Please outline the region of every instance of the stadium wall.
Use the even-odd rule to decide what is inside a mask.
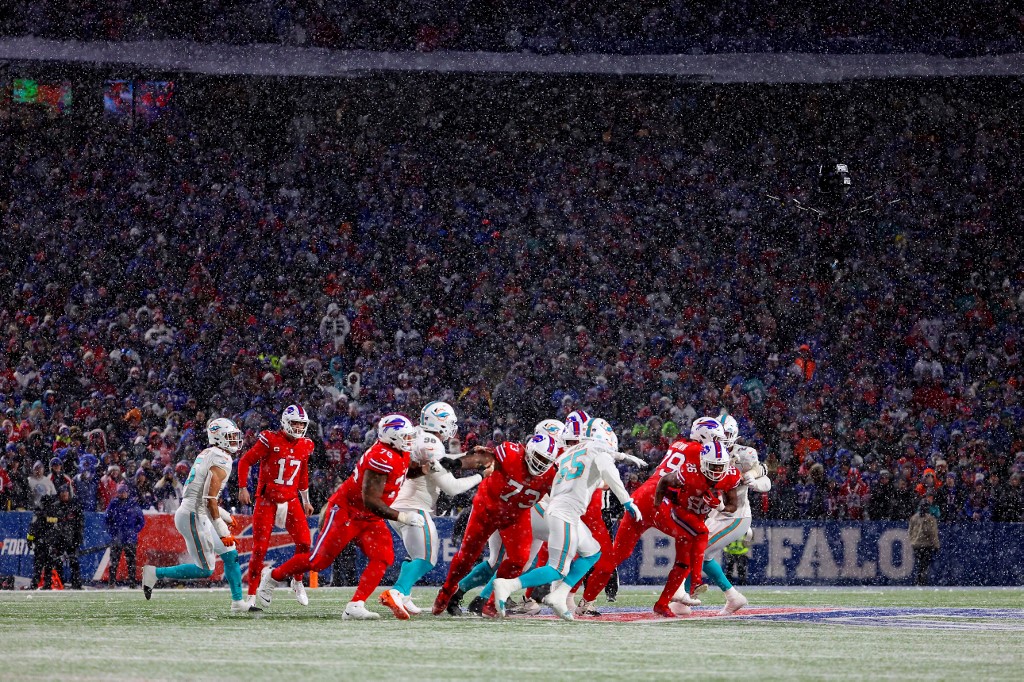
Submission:
[[[905,524],[876,522],[854,523],[824,522],[759,522],[755,523],[749,566],[749,583],[783,585],[910,585],[914,580],[913,559]],[[941,524],[942,547],[933,564],[933,584],[948,586],[1024,585],[1024,529],[1021,524]],[[632,557],[619,570],[623,584],[662,584],[673,560],[673,547],[667,537],[653,530],[643,537]],[[32,513],[0,513],[0,575],[31,576],[33,556],[26,537]],[[184,544],[174,528],[170,514],[148,515],[139,543],[139,567],[147,562],[163,565],[178,563],[184,553]],[[102,514],[87,514],[84,542],[80,556],[84,580],[106,581],[109,568],[109,539]],[[443,544],[439,564],[425,579],[436,585],[444,579],[448,563],[458,547],[452,540],[454,518],[438,518],[436,523]],[[268,560],[278,564],[294,552],[290,538],[284,531],[275,529]],[[243,569],[252,547],[249,517],[239,516],[246,529],[238,536]],[[396,555],[401,557],[401,543],[396,539]],[[385,582],[397,571],[397,565],[391,568]],[[316,519],[310,521],[315,533]]]

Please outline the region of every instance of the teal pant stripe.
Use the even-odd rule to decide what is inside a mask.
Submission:
[[[540,516],[545,517],[545,512],[543,508],[541,507],[539,503],[538,503],[534,505],[534,508]]]
[[[205,553],[197,531],[196,520],[196,516],[194,512],[190,514],[190,528],[197,551],[199,555],[202,566],[201,567],[205,570],[210,570],[210,569],[206,561]]]
[[[734,522],[711,538],[708,542],[708,545],[712,545],[720,539],[732,531],[741,523],[741,519],[736,519]]]
[[[570,543],[571,533],[571,528],[569,522],[564,523],[565,530],[564,537],[564,541],[562,553],[559,559],[558,568],[557,570],[564,575],[564,567],[567,556]]]

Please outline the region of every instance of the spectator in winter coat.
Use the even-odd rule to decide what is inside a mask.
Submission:
[[[98,508],[105,510],[117,494],[117,486],[122,482],[120,466],[113,464],[108,466],[106,474],[99,480],[98,504]]]
[[[328,304],[327,313],[321,319],[319,327],[319,335],[322,343],[327,344],[332,348],[334,353],[338,353],[343,349],[351,327],[348,319],[342,312],[339,306],[335,303]]]
[[[968,497],[965,503],[961,517],[963,520],[976,522],[991,521],[992,517],[991,501],[986,489],[984,480],[975,483],[974,490]]]
[[[138,536],[145,524],[144,516],[138,502],[131,496],[129,486],[123,483],[117,486],[116,496],[110,503],[105,512],[105,524],[111,539],[111,547],[108,586],[114,587],[122,555],[125,559],[128,581],[131,587],[137,586],[136,571],[136,553]]]
[[[864,508],[868,502],[869,492],[868,486],[861,480],[859,470],[854,467],[849,470],[847,479],[840,488],[839,495],[839,503],[843,511],[843,516],[850,520],[862,520],[864,516]]]
[[[868,518],[875,521],[889,520],[893,518],[893,508],[895,489],[891,479],[891,474],[888,470],[884,469],[879,472],[879,477],[871,492],[867,507]]]
[[[892,518],[895,520],[908,520],[913,513],[917,502],[917,498],[915,493],[910,487],[908,480],[901,476],[897,481],[893,497],[892,510]]]
[[[87,454],[79,459],[79,472],[74,479],[74,485],[84,512],[96,512],[98,508],[98,480],[95,474],[98,461],[95,455]]]
[[[32,508],[38,508],[43,497],[50,496],[54,496],[58,493],[53,483],[45,473],[44,467],[42,461],[37,461],[33,464],[32,475],[28,477],[28,483],[31,494],[31,501]]]
[[[63,463],[60,457],[53,457],[50,461],[50,472],[49,477],[55,488],[59,489],[63,485],[67,485],[71,491],[73,496],[76,492],[71,478],[63,473]]]
[[[174,467],[168,466],[164,468],[162,478],[153,486],[153,493],[157,506],[158,510],[164,513],[174,513],[180,505],[182,499],[183,489],[182,485],[175,475]]]

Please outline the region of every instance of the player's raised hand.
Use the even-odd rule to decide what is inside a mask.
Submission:
[[[635,502],[631,498],[623,504],[625,511],[629,513],[633,517],[636,522],[641,522],[643,518],[642,514],[639,509]]]
[[[407,512],[399,512],[397,521],[402,524],[418,528],[424,526],[425,522],[423,518],[420,514]]]
[[[251,497],[249,492],[247,488],[239,488],[238,498],[239,502],[244,505],[251,505]]]

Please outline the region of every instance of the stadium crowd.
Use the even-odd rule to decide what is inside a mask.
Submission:
[[[612,421],[625,446],[654,464],[696,416],[729,411],[740,423],[742,440],[759,449],[776,484],[753,508],[769,518],[907,519],[924,499],[942,522],[1024,521],[1020,337],[1024,292],[1018,240],[1007,239],[1023,207],[1012,160],[1021,157],[1021,120],[999,95],[1005,84],[952,82],[856,88],[706,90],[604,82],[516,85],[484,78],[396,83],[386,78],[358,82],[359,96],[319,117],[299,110],[274,143],[241,145],[236,122],[180,114],[131,130],[112,120],[77,128],[70,119],[26,116],[6,122],[0,214],[5,255],[0,273],[0,504],[26,510],[67,484],[87,510],[105,510],[124,485],[144,507],[172,512],[208,419],[229,415],[244,429],[247,447],[292,402],[307,406],[317,447],[310,495],[318,508],[371,442],[377,417],[392,410],[414,415],[427,399],[449,400],[459,410],[461,446],[520,439],[540,420],[581,408]],[[856,183],[845,198],[812,191],[822,153],[845,153]],[[628,471],[631,487],[644,477]]]
[[[963,3],[921,0],[887,4],[882,12],[874,6],[846,3],[780,2],[776,0],[731,0],[724,3],[645,0],[633,3],[574,1],[558,2],[468,2],[464,0],[362,0],[358,2],[325,2],[321,0],[245,0],[231,3],[205,0],[123,0],[119,2],[19,0],[0,19],[0,35],[29,35],[60,39],[97,40],[139,40],[184,39],[208,43],[280,43],[338,49],[413,50],[525,51],[539,53],[607,53],[643,54],[799,51],[829,53],[924,52],[960,56],[1019,51],[1024,15],[996,0]]]

